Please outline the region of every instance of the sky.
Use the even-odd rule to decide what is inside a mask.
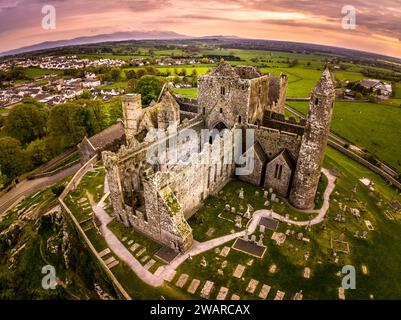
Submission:
[[[77,37],[124,31],[171,31],[191,36],[222,35],[232,35],[249,38],[304,42],[322,44],[373,52],[401,58],[401,0],[319,0],[188,0],[0,0],[0,52],[46,41],[69,39]],[[42,8],[47,5],[53,5],[56,10],[56,29],[42,29]],[[352,5],[356,11],[356,29],[343,29],[342,21],[346,13],[341,13],[345,5]]]

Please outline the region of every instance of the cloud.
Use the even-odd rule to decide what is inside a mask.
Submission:
[[[129,30],[170,30],[191,35],[205,35],[225,32],[250,37],[270,37],[267,28],[274,30],[274,36],[286,40],[300,40],[310,42],[322,41],[326,44],[348,43],[348,47],[364,44],[362,48],[394,55],[401,55],[401,47],[397,39],[401,39],[401,0],[368,1],[364,0],[315,0],[187,0],[27,0],[0,0],[0,51],[38,42],[91,34],[95,32],[100,33]],[[51,32],[41,30],[41,7],[46,4],[55,5],[57,12],[57,29]],[[357,30],[345,30],[341,28],[342,10],[345,5],[353,5],[357,12],[356,20]],[[318,30],[320,37],[315,37]]]

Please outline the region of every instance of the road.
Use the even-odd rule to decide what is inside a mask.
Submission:
[[[40,178],[31,180],[24,180],[19,183],[12,189],[4,195],[0,197],[0,215],[6,211],[15,203],[22,197],[26,197],[31,195],[75,173],[80,168],[81,164],[77,164],[57,173],[53,176]]]

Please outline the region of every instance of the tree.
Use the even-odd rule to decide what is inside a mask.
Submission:
[[[136,79],[130,79],[128,82],[127,87],[129,92],[136,92],[137,87],[138,83],[138,80]]]
[[[119,68],[112,68],[110,72],[110,77],[113,81],[117,82],[120,78],[121,73],[121,69]]]
[[[23,151],[20,143],[17,139],[10,137],[4,137],[0,138],[0,167],[3,174],[9,179],[8,182],[24,172],[28,171],[31,167],[31,163],[26,155]]]
[[[65,148],[70,147],[81,141],[86,134],[85,121],[85,115],[84,107],[73,103],[67,103],[65,104],[56,105],[50,112],[48,122],[48,128],[50,135],[53,140],[52,142],[53,152],[57,153],[61,151]]]
[[[86,89],[84,89],[83,92],[80,97],[82,99],[89,99],[87,100],[91,99],[92,96],[90,90]]]
[[[156,76],[148,75],[141,77],[138,83],[136,92],[141,94],[142,98],[142,104],[145,105],[149,105],[152,100],[156,100],[162,89],[164,83],[162,79]]]
[[[34,141],[29,144],[26,150],[26,152],[34,166],[38,166],[49,161],[52,158],[51,153],[45,140],[41,139],[39,139]]]
[[[46,134],[46,124],[48,115],[46,110],[36,105],[28,104],[22,104],[22,105],[14,107],[10,112],[5,122],[4,127],[6,134],[17,139],[22,143],[25,144],[42,137]]]
[[[136,74],[135,70],[127,70],[129,71],[125,71],[125,75],[127,80],[135,79],[137,78],[137,74]]]

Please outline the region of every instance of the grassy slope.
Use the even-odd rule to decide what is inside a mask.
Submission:
[[[401,127],[401,107],[387,105],[362,102],[337,102],[335,105],[332,126],[332,130],[341,136],[362,147],[399,170],[401,170],[401,151],[395,141],[401,141],[401,132],[399,128]],[[308,102],[301,102],[289,101],[288,105],[296,109],[305,114],[307,114]]]

